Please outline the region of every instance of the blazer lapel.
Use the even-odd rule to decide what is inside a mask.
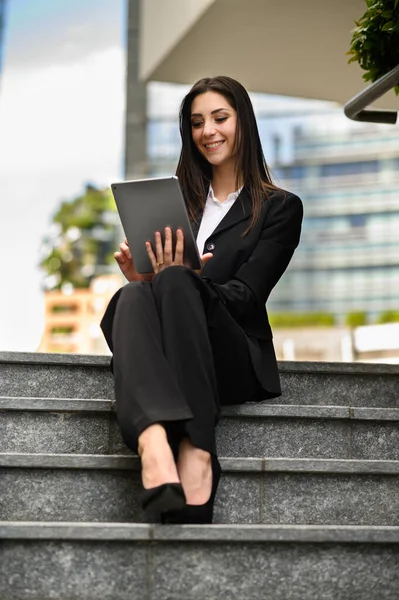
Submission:
[[[211,235],[214,236],[222,231],[231,227],[237,223],[247,218],[251,215],[252,211],[252,207],[251,198],[246,188],[243,188],[237,199],[231,208],[224,217],[212,233]]]

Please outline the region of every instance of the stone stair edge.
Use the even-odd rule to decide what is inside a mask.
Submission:
[[[0,540],[45,540],[78,541],[85,540],[100,541],[175,542],[263,543],[273,542],[300,543],[348,543],[399,544],[399,526],[319,525],[250,525],[246,524],[234,525],[185,525],[169,526],[154,524],[54,522],[32,522],[28,521],[14,522],[0,521]]]
[[[399,375],[399,365],[384,363],[340,362],[278,361],[280,373],[329,374],[335,374],[374,375],[378,374],[391,375]],[[10,352],[4,351],[0,353],[0,363],[6,363],[55,366],[72,366],[109,367],[111,355],[64,354],[60,353],[22,352]]]
[[[219,458],[224,472],[261,473],[306,473],[310,474],[395,475],[399,475],[399,461],[391,460],[328,459],[302,458],[233,458]],[[11,453],[0,453],[0,468],[41,469],[88,470],[123,470],[140,471],[140,464],[137,456],[127,455],[66,454],[37,453]]]
[[[249,417],[253,418],[274,417],[320,419],[338,419],[361,420],[392,421],[399,420],[399,408],[338,406],[330,405],[316,405],[274,404],[265,402],[259,403],[249,403],[238,406],[222,406],[222,417]],[[64,412],[113,412],[115,403],[113,400],[103,399],[59,398],[27,397],[13,397],[1,396],[0,401],[0,410],[43,412],[45,411]]]

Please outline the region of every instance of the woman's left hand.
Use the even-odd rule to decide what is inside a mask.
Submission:
[[[146,249],[155,275],[156,274],[168,267],[172,266],[183,265],[184,243],[184,237],[182,229],[177,229],[176,234],[176,245],[173,250],[172,231],[170,227],[165,227],[165,243],[163,248],[162,241],[160,232],[155,232],[155,253],[150,242],[146,242]]]
[[[155,275],[169,266],[183,265],[184,243],[184,235],[182,230],[178,229],[176,232],[176,246],[173,254],[173,249],[172,232],[171,228],[167,227],[165,229],[165,243],[163,248],[162,244],[162,240],[160,232],[155,232],[155,254],[153,250],[150,242],[146,242],[146,249]],[[201,256],[201,259],[203,266],[214,256],[211,252]],[[201,271],[195,271],[198,273]]]

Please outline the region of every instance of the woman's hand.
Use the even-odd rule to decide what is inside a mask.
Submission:
[[[114,257],[119,267],[123,274],[129,282],[138,281],[151,281],[153,276],[152,274],[140,274],[136,271],[130,251],[127,239],[119,245],[120,251],[114,253]]]
[[[184,235],[182,230],[178,229],[176,232],[176,245],[174,255],[173,250],[172,231],[169,227],[165,227],[165,243],[163,248],[162,245],[162,240],[160,232],[155,232],[155,254],[153,250],[150,242],[146,242],[146,247],[148,255],[155,273],[156,274],[170,266],[183,265],[184,243]],[[203,266],[214,256],[211,252],[201,256],[201,259]],[[198,273],[201,271],[195,271]]]
[[[182,229],[177,229],[176,234],[176,245],[173,253],[173,246],[172,231],[170,227],[165,227],[165,242],[163,248],[161,235],[159,231],[155,232],[155,253],[150,242],[146,242],[146,249],[155,275],[156,274],[168,267],[172,266],[183,265],[184,243],[184,235]]]

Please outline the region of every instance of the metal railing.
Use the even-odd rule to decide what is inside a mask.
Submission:
[[[353,120],[367,122],[390,124],[395,124],[397,121],[397,111],[368,109],[366,108],[386,93],[392,88],[399,84],[399,65],[382,77],[370,85],[346,103],[344,107],[344,112],[347,117]]]

